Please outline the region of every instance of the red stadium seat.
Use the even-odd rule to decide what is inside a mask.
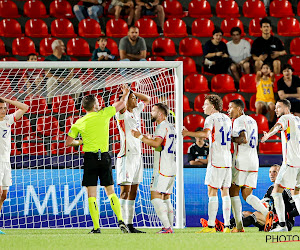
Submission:
[[[256,94],[255,94],[251,96],[250,101],[250,106],[249,104],[250,108],[250,111],[256,112],[255,101],[256,103]]]
[[[4,19],[0,21],[0,36],[7,37],[20,37],[24,36],[22,33],[21,29],[21,25],[20,24],[17,20],[13,19]]]
[[[299,75],[300,75],[300,56],[295,56],[291,57],[288,61],[288,65],[289,64],[293,67],[294,71],[294,74]]]
[[[297,7],[297,15],[300,16],[300,2],[298,2]]]
[[[51,22],[51,32],[52,36],[62,38],[72,38],[77,36],[74,31],[74,28],[72,23],[67,19],[64,19],[60,18],[62,19],[57,19]]]
[[[299,22],[296,18],[290,17],[286,17],[279,20],[277,26],[277,31],[278,35],[290,37],[288,36],[300,36],[300,26]]]
[[[109,135],[119,135],[119,131],[118,129],[116,120],[113,118],[110,119],[109,130]]]
[[[48,108],[46,99],[42,96],[36,96],[38,95],[31,96],[33,95],[30,95],[26,96],[24,103],[28,105],[29,106],[29,110],[28,112],[32,114],[49,114],[50,112],[50,110]]]
[[[83,19],[83,20],[79,22],[78,29],[78,35],[82,37],[91,38],[97,38],[101,36],[102,36],[100,24],[95,20],[93,19]]]
[[[206,93],[210,92],[209,88],[208,87],[208,82],[204,75],[197,74],[189,74],[185,79],[184,84],[185,90],[186,92],[195,93]]]
[[[264,154],[282,154],[282,145],[280,141],[280,139],[281,138],[276,135],[274,135],[270,137],[269,140],[279,140],[278,142],[268,142],[268,141],[264,143],[259,143],[259,153]]]
[[[239,12],[239,8],[237,3],[233,0],[219,0],[216,6],[216,10],[217,16],[222,18],[233,17],[238,17],[240,16]]]
[[[45,37],[49,37],[48,28],[47,24],[42,20],[40,19],[31,19],[27,21],[25,25],[25,35],[31,37],[36,37],[40,38]]]
[[[184,113],[193,111],[193,110],[190,106],[188,96],[187,98],[184,94],[183,97],[183,111]]]
[[[2,58],[0,61],[17,61],[19,60],[14,57],[4,57],[6,58]]]
[[[112,144],[112,151],[114,154],[118,154],[120,151],[121,147],[120,142],[113,141],[115,142],[113,143]]]
[[[42,39],[39,45],[40,49],[40,53],[42,56],[46,56],[54,54],[53,53],[53,51],[51,46],[53,41],[57,39],[56,38],[48,37],[50,38],[46,38]]]
[[[214,76],[211,81],[211,91],[214,92],[219,93],[223,93],[236,92],[236,91],[233,78],[230,75],[226,74],[218,74]]]
[[[192,37],[190,37],[182,39],[179,45],[179,54],[185,56],[202,56],[203,54],[202,46],[201,42],[197,39]]]
[[[70,116],[66,118],[65,129],[65,133],[67,134],[71,128],[71,126],[81,117],[77,116]]]
[[[241,36],[245,36],[244,28],[243,24],[239,19],[235,18],[227,18],[223,20],[221,24],[221,28],[224,33],[224,36],[228,37],[232,37],[231,36],[230,32],[233,27],[239,27],[241,30]]]
[[[30,0],[26,2],[25,3],[23,7],[24,11],[24,15],[30,18],[46,18],[48,17],[47,13],[46,8],[43,2],[38,0]]]
[[[241,94],[235,93],[229,93],[224,96],[222,100],[223,100],[223,111],[227,112],[226,111],[228,110],[229,104],[232,100],[239,99],[243,101],[245,106],[245,109],[243,110],[247,111],[246,103],[244,98]]]
[[[255,18],[251,20],[249,24],[249,35],[252,36],[259,37],[263,34],[262,33],[260,25],[260,22],[262,18]]]
[[[74,18],[73,10],[72,9],[72,5],[68,2],[70,1],[62,0],[55,0],[51,2],[50,7],[50,16],[58,18]]]
[[[35,45],[33,41],[30,38],[26,37],[20,37],[22,38],[17,38],[13,41],[12,46],[12,54],[15,55],[23,56],[27,56],[32,53],[36,54],[37,53],[35,49]]]
[[[70,113],[79,112],[75,107],[75,102],[73,98],[69,95],[66,95],[62,96],[57,96],[53,97],[52,102],[52,111],[55,113]]]
[[[162,74],[156,81],[156,88],[160,93],[167,94],[175,91],[175,79],[174,75],[168,74]],[[150,78],[149,80],[150,88],[147,85],[143,88],[148,89],[150,89],[152,86],[153,84]]]
[[[280,17],[278,18],[285,17],[293,17],[294,15],[292,8],[292,4],[287,0],[272,0],[269,7],[270,16],[275,17]]]
[[[250,93],[256,93],[256,75],[254,74],[246,74],[242,76],[239,83],[240,90],[241,92]]]
[[[256,120],[258,127],[258,132],[259,134],[263,134],[264,131],[269,131],[269,127],[267,118],[264,115],[260,114],[251,114],[250,116],[255,120]]]
[[[300,37],[297,37],[293,39],[290,43],[290,54],[294,55],[298,55],[299,57],[300,53]]]
[[[126,36],[127,36],[128,32],[128,26],[126,22],[122,19],[110,19],[106,24],[106,35],[109,37],[113,37],[120,38]]]
[[[147,61],[165,61],[162,57],[154,56],[147,58]]]
[[[192,0],[189,4],[188,10],[188,14],[190,17],[197,18],[202,18],[200,17],[208,18],[212,17],[211,7],[209,2],[206,0]]]
[[[89,45],[87,41],[86,41],[82,38],[73,38],[69,40],[67,44],[67,54],[71,56],[81,56],[86,57],[91,56]]]
[[[205,97],[209,94],[200,94],[195,98],[194,103],[194,110],[199,112],[203,113],[203,108],[202,108],[204,104],[205,100]]]
[[[253,39],[246,37],[241,38],[249,42],[251,46],[252,46],[252,45],[254,41],[255,40],[251,40]]]
[[[263,1],[259,0],[247,0],[243,5],[243,14],[245,17],[252,18],[256,18],[260,17],[262,18],[267,16],[265,9],[265,5],[264,5]]]
[[[176,0],[165,0],[163,3],[163,4],[165,15],[168,18],[173,18],[173,17],[177,18],[181,18],[187,15],[183,12],[183,10],[182,6],[180,2]]]
[[[278,80],[282,78],[283,76],[283,74],[275,74],[274,77],[275,75],[275,79],[273,89],[274,93],[278,92],[278,88],[277,84]]]
[[[18,150],[16,144],[17,143],[12,142],[11,145],[11,151],[10,155],[20,155],[21,153],[22,152]]]
[[[43,141],[42,138],[31,135],[32,136],[27,136],[22,140],[24,141],[22,144],[22,151],[24,155],[29,155],[27,154],[34,155],[46,155],[47,153],[44,144],[41,142]]]
[[[204,121],[205,121],[204,117],[198,114],[192,114],[185,116],[183,123],[184,126],[190,131],[195,131],[196,128],[201,127],[203,128],[204,126]]]
[[[32,132],[32,126],[31,128],[30,120],[24,116],[22,118],[17,121],[11,126],[11,130],[12,134],[17,135],[30,135]]]
[[[164,24],[164,36],[169,37],[186,37],[187,35],[187,28],[185,23],[183,20],[175,18],[171,18],[167,20],[166,20]]]
[[[183,61],[183,73],[184,75],[188,75],[193,73],[197,73],[196,64],[194,60],[192,58],[183,56],[184,57],[179,57],[174,60],[177,61]]]
[[[66,142],[67,136],[65,135],[60,135],[58,136],[54,136],[51,141],[51,154],[58,155],[62,155],[74,153],[74,147],[66,147],[65,140]]]
[[[39,134],[43,134],[45,136],[55,136],[63,133],[60,129],[58,120],[54,117],[52,116],[42,116],[37,119],[36,130]]]
[[[192,34],[193,36],[204,37],[212,37],[213,30],[215,29],[214,23],[210,19],[204,18],[199,18],[194,21],[192,25]]]
[[[183,145],[183,153],[186,154],[188,153],[188,150],[191,145],[193,145],[193,143],[191,142],[184,142]]]
[[[135,26],[139,28],[139,35],[144,38],[154,37],[158,37],[159,35],[157,30],[157,26],[156,24],[152,19],[148,18],[141,18],[135,22]]]
[[[7,78],[7,76],[1,76],[0,74],[0,92],[3,96],[4,92],[6,96],[6,94],[12,94],[12,90],[11,87],[10,82]]]
[[[152,44],[152,54],[155,56],[174,56],[177,54],[175,49],[175,45],[173,41],[169,38],[168,38],[162,37],[164,38],[157,38]]]
[[[3,18],[19,18],[20,16],[18,12],[18,9],[17,4],[10,0],[1,0],[0,3],[0,17]]]
[[[9,54],[6,50],[5,46],[5,42],[4,44],[3,40],[0,39],[0,56],[5,56]]]

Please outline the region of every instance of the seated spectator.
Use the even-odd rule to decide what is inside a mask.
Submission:
[[[204,138],[196,137],[195,136],[196,141],[195,143],[191,145],[188,149],[188,160],[190,165],[205,165],[208,163],[208,159],[207,159],[209,152],[209,150],[208,143],[204,141],[206,140]],[[200,127],[198,127],[195,131],[196,132],[204,130]]]
[[[159,0],[136,0],[135,15],[135,22],[141,18],[141,16],[148,15],[153,16],[157,14],[158,22],[157,29],[158,27],[158,33],[163,33],[163,29],[164,25],[165,15],[163,6],[158,3],[160,3]]]
[[[241,29],[238,27],[233,27],[230,32],[231,33],[232,41],[230,41],[226,44],[227,46],[230,58],[235,62],[231,65],[231,69],[232,73],[235,78],[235,80],[239,81],[242,72],[247,73],[245,74],[250,74],[250,63],[249,61],[251,57],[250,50],[251,52],[251,46],[249,42],[243,39],[241,39]]]
[[[259,114],[265,113],[267,111],[271,112],[270,113],[270,122],[274,122],[275,112],[275,101],[273,89],[273,85],[275,80],[274,74],[271,70],[271,66],[264,62],[261,68],[261,71],[258,71],[256,75],[256,87],[257,89],[255,106],[256,108],[256,113]]]
[[[66,94],[70,93],[70,88],[72,88],[72,92],[77,94],[70,95],[77,101],[78,97],[79,97],[82,86],[81,81],[77,78],[73,78],[73,69],[50,69],[46,74],[48,79],[46,84],[47,90],[47,102],[52,104],[52,97],[57,95]],[[51,46],[53,51],[53,54],[45,58],[45,61],[71,61],[71,58],[65,54],[65,46],[62,40],[54,40]],[[64,94],[65,89],[68,91]]]
[[[285,64],[282,70],[283,76],[282,78],[278,80],[277,84],[278,88],[278,94],[280,99],[288,99],[291,103],[291,112],[295,115],[300,116],[300,80],[298,76],[293,75],[293,69],[291,65],[287,64]]]
[[[128,18],[127,23],[129,27],[130,25],[131,27],[134,16],[134,4],[132,0],[112,0],[108,10],[109,13],[115,15],[115,18],[118,19],[120,18],[121,12],[122,10],[125,15],[128,15]]]
[[[287,54],[280,39],[270,34],[272,29],[270,20],[264,17],[260,22],[261,29],[262,33],[262,36],[255,39],[252,45],[251,53],[253,59],[255,63],[255,72],[259,71],[264,62],[270,64],[273,69],[274,74],[279,74],[281,69],[281,62],[279,57]]]
[[[145,39],[141,37],[139,35],[139,30],[136,26],[131,26],[128,32],[128,36],[124,37],[120,40],[119,47],[120,58],[121,60],[130,61],[146,61],[146,60],[147,49]]]
[[[214,74],[227,74],[230,66],[231,66],[232,62],[232,61],[229,57],[227,48],[226,44],[222,41],[223,32],[220,28],[216,28],[213,32],[213,39],[206,42],[203,49],[203,54],[205,58],[204,65],[204,70],[207,72]]]
[[[92,57],[92,61],[102,61],[113,60],[114,58],[115,57],[111,55],[111,51],[107,48],[106,49],[107,41],[107,37],[101,37],[97,40],[99,47],[93,51]]]

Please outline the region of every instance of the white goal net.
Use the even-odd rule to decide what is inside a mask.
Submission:
[[[83,158],[82,148],[65,147],[65,141],[71,125],[79,118],[85,115],[85,111],[81,105],[81,98],[88,94],[95,94],[101,106],[105,107],[110,105],[119,98],[122,83],[127,83],[133,90],[151,96],[151,102],[142,113],[142,133],[153,135],[155,125],[151,123],[150,114],[152,105],[159,102],[167,103],[174,114],[170,113],[169,120],[175,124],[178,137],[176,150],[177,171],[176,182],[173,194],[171,198],[174,208],[175,218],[175,227],[180,228],[184,227],[183,167],[182,140],[180,135],[183,117],[182,106],[183,87],[182,62],[32,62],[2,62],[0,66],[0,96],[20,101],[29,105],[29,111],[18,121],[12,127],[12,140],[11,161],[13,185],[9,189],[8,196],[2,208],[0,220],[0,228],[44,228],[91,227],[92,223],[88,208],[88,199],[86,189],[81,186]],[[145,227],[161,227],[160,222],[150,201],[150,184],[152,175],[153,149],[142,144],[143,159],[144,165],[143,182],[139,186],[135,209],[134,226]],[[100,212],[100,227],[117,227],[117,219],[112,210],[103,188],[98,185],[97,192],[97,200]],[[112,163],[114,167],[120,146],[120,138],[115,118],[112,118],[110,123],[109,152],[112,158]],[[8,114],[15,112],[15,107],[9,105]],[[118,197],[121,189],[115,184],[115,189]],[[114,168],[113,175],[116,183],[116,172]]]

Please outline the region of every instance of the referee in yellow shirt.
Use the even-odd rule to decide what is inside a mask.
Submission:
[[[100,110],[98,99],[93,95],[85,96],[82,101],[82,106],[88,112],[85,116],[77,120],[75,124],[73,124],[68,134],[68,137],[66,141],[66,146],[78,146],[83,145],[84,157],[84,171],[82,185],[87,187],[88,195],[89,209],[94,228],[92,229],[90,233],[100,233],[99,216],[99,211],[96,200],[98,177],[100,180],[100,185],[104,187],[106,193],[110,201],[111,206],[118,219],[119,227],[123,233],[130,233],[123,221],[119,199],[115,193],[113,184],[114,184],[112,173],[111,159],[108,152],[109,148],[109,123],[111,118],[119,111],[124,108],[128,98],[129,92],[128,86],[124,85],[122,87],[123,94],[122,98],[111,106],[101,109]],[[83,140],[75,140],[79,133]]]

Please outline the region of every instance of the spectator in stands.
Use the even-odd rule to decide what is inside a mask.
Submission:
[[[139,36],[139,29],[134,26],[130,27],[130,28],[128,32],[128,36],[124,37],[120,40],[119,46],[120,58],[121,60],[132,61],[146,61],[146,57],[147,49],[145,39]]]
[[[163,6],[161,5],[160,4],[159,0],[136,0],[135,15],[135,23],[141,16],[148,15],[153,16],[157,14],[158,22],[157,29],[158,27],[158,33],[163,33],[163,29],[164,25],[165,15]]]
[[[261,29],[262,33],[262,36],[255,39],[252,45],[251,53],[252,57],[255,62],[255,72],[260,70],[263,63],[267,63],[271,65],[273,69],[274,74],[279,74],[281,69],[281,63],[279,59],[279,55],[280,56],[286,55],[286,52],[280,39],[270,34],[272,29],[270,20],[264,17],[260,22]]]
[[[229,57],[229,55],[226,44],[222,41],[223,32],[220,28],[216,28],[213,32],[213,39],[206,42],[203,49],[203,54],[205,58],[204,63],[204,67],[205,71],[214,74],[227,74],[230,66],[232,65],[232,61]]]
[[[271,70],[271,66],[267,63],[263,63],[261,70],[256,73],[256,87],[257,89],[255,106],[256,108],[256,113],[259,114],[265,113],[265,111],[269,111],[270,115],[270,122],[274,122],[275,112],[275,101],[273,89],[273,85],[275,80],[274,74]]]
[[[73,93],[76,92],[76,94],[70,95],[78,101],[78,97],[79,97],[82,85],[80,80],[77,78],[73,78],[73,69],[63,69],[51,69],[46,72],[46,75],[48,79],[46,84],[47,90],[47,102],[52,104],[52,97],[58,94],[67,94],[63,92],[66,90],[70,91],[72,87]],[[45,58],[45,61],[71,61],[71,58],[65,54],[65,46],[62,40],[54,40],[51,46],[53,51],[53,54]]]
[[[114,58],[115,57],[111,55],[111,51],[107,48],[106,49],[107,41],[107,37],[101,37],[97,40],[99,47],[93,51],[92,57],[92,61],[102,61],[113,60]]]
[[[205,142],[205,138],[197,137],[195,137],[196,141],[195,143],[191,145],[188,149],[188,160],[191,166],[192,165],[205,165],[208,163],[208,159],[207,159],[209,152],[209,147],[207,142]],[[200,127],[198,127],[195,131],[196,132],[204,130]]]
[[[241,39],[241,29],[238,27],[233,27],[230,32],[231,33],[232,41],[229,41],[227,44],[226,43],[230,58],[232,59],[234,63],[232,64],[230,68],[234,77],[238,82],[240,79],[241,73],[243,72],[247,74],[251,73],[250,72],[250,63],[249,61],[251,57],[251,46],[249,42],[243,39]]]
[[[300,116],[300,80],[298,76],[293,75],[293,69],[291,65],[287,64],[285,64],[282,70],[283,76],[282,78],[278,80],[277,84],[278,88],[278,94],[280,99],[288,99],[291,103],[291,112],[295,115]]]
[[[132,0],[112,0],[110,5],[108,9],[108,11],[110,14],[114,14],[116,19],[119,19],[121,14],[122,9],[124,13],[124,14],[129,16],[128,17],[127,22],[128,26],[131,26],[134,18],[134,4]]]

